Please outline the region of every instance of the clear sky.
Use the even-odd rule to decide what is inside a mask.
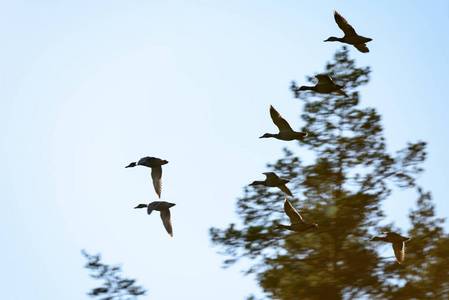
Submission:
[[[449,165],[446,152],[449,148],[447,78],[449,43],[449,2],[445,1],[128,1],[23,1],[0,1],[1,66],[0,71],[0,227],[2,268],[0,293],[4,299],[65,300],[89,299],[85,293],[100,284],[89,278],[80,250],[102,254],[104,263],[123,263],[124,275],[138,280],[148,291],[147,299],[165,300],[186,299],[242,299],[251,293],[261,294],[252,276],[242,276],[243,263],[223,271],[218,248],[211,247],[208,230],[211,226],[222,228],[237,220],[234,210],[236,198],[242,196],[244,186],[257,179],[262,179],[267,163],[282,157],[282,147],[287,146],[301,156],[302,150],[295,143],[257,139],[262,133],[276,131],[268,110],[271,103],[296,129],[304,125],[299,118],[302,103],[293,98],[288,88],[292,79],[304,84],[305,76],[320,73],[341,44],[322,42],[330,36],[343,36],[333,19],[333,9],[343,15],[361,35],[373,38],[368,55],[350,49],[359,66],[372,66],[371,82],[361,89],[361,106],[375,106],[381,114],[390,153],[399,150],[409,141],[428,141],[428,157],[419,184],[432,193],[440,217],[449,217],[449,204],[446,194]],[[167,236],[157,212],[148,217],[145,211],[132,209],[135,204],[157,201],[148,168],[124,169],[126,165],[145,156],[154,156],[170,161],[164,166],[162,200],[177,203],[172,209],[174,238]],[[410,227],[406,216],[418,196],[414,192],[396,190],[386,204],[388,219],[404,230]]]

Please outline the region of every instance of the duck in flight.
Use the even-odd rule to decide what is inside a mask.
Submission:
[[[166,164],[169,162],[168,161],[153,157],[145,157],[140,159],[137,163],[135,162],[130,163],[126,168],[134,167],[138,165],[140,165],[148,167],[152,169],[151,174],[155,191],[159,198],[161,197],[162,183],[162,168],[161,166]]]
[[[348,97],[348,95],[341,89],[345,86],[335,84],[330,76],[326,74],[318,74],[314,76],[318,79],[318,83],[314,86],[301,86],[301,87],[297,89],[297,91],[310,90],[314,91],[318,93],[327,94],[334,92],[335,92],[346,97]]]
[[[263,181],[255,181],[248,185],[251,185],[249,186],[259,185],[263,185],[269,187],[277,187],[287,194],[287,195],[292,196],[291,192],[285,184],[289,182],[289,180],[279,178],[274,172],[265,172],[264,175],[266,175],[266,179]]]
[[[405,255],[405,242],[409,241],[411,239],[407,237],[404,237],[396,233],[392,232],[389,232],[385,233],[381,233],[387,235],[382,237],[378,236],[377,236],[371,239],[370,241],[380,241],[392,243],[392,246],[398,263],[402,265],[404,261]]]
[[[154,202],[147,204],[139,204],[139,205],[135,207],[135,209],[148,207],[147,208],[147,213],[150,214],[154,210],[160,211],[160,215],[164,226],[170,236],[173,237],[173,233],[171,217],[170,213],[169,208],[176,205],[176,204],[163,201],[154,201]]]
[[[287,215],[290,219],[291,223],[292,224],[287,226],[280,224],[275,227],[276,228],[286,229],[297,232],[302,232],[311,229],[318,229],[318,225],[315,223],[305,223],[302,217],[295,209],[287,199],[285,199],[284,202],[284,210]]]
[[[337,11],[334,11],[334,18],[336,22],[339,27],[345,34],[343,38],[330,37],[323,42],[333,41],[337,41],[348,44],[352,45],[356,48],[361,52],[365,53],[369,52],[369,50],[365,43],[372,41],[372,39],[361,36],[358,35],[352,26],[348,23],[346,19],[340,15]]]
[[[293,130],[287,121],[278,113],[274,107],[270,105],[270,115],[274,123],[278,128],[279,129],[279,133],[275,134],[266,133],[262,136],[259,138],[265,138],[274,137],[274,138],[286,141],[297,140],[301,140],[309,134],[306,133],[293,131]]]

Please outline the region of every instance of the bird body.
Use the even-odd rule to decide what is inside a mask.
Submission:
[[[337,11],[334,11],[334,18],[336,22],[339,27],[344,33],[344,37],[340,38],[334,37],[330,37],[324,42],[333,41],[338,41],[344,43],[351,44],[361,52],[365,53],[370,52],[365,43],[372,41],[372,39],[361,36],[357,34],[353,27],[349,24],[345,18],[340,15]]]
[[[273,172],[265,172],[264,175],[266,175],[266,179],[263,181],[252,181],[254,182],[250,184],[250,186],[257,185],[263,185],[269,187],[277,187],[287,194],[287,195],[292,196],[291,192],[285,184],[289,182],[289,180],[283,179],[279,177]]]
[[[284,210],[287,215],[290,219],[291,223],[291,225],[284,225],[280,224],[275,227],[277,228],[286,229],[297,232],[302,232],[311,229],[318,229],[318,225],[315,223],[305,223],[302,217],[295,209],[287,199],[285,199],[284,202]]]
[[[139,204],[139,205],[135,207],[136,208],[134,209],[147,207],[147,213],[150,214],[154,210],[160,211],[160,214],[163,224],[167,231],[170,236],[173,237],[173,234],[171,217],[169,208],[176,205],[176,204],[163,201],[155,201],[148,204]]]
[[[382,237],[377,236],[372,238],[370,241],[382,241],[392,243],[392,244],[396,259],[397,259],[398,263],[402,265],[404,261],[405,255],[405,242],[410,240],[410,238],[406,237],[404,237],[396,233],[392,232],[387,232],[389,233],[384,233],[387,235]]]
[[[329,75],[323,74],[318,74],[314,76],[318,79],[318,83],[314,86],[301,86],[298,90],[298,91],[305,90],[310,90],[314,91],[318,93],[327,94],[334,92],[338,93],[343,96],[348,97],[348,95],[343,91],[342,90],[343,86],[335,84],[331,77]]]
[[[167,164],[168,162],[167,160],[163,160],[158,158],[148,156],[148,157],[141,158],[137,163],[135,162],[130,163],[126,168],[133,167],[139,165],[148,167],[152,169],[151,174],[154,188],[159,198],[161,197],[162,183],[162,167],[160,166]]]
[[[278,113],[274,107],[270,105],[270,115],[274,123],[278,128],[279,129],[279,133],[275,134],[266,133],[262,136],[259,138],[264,138],[273,137],[282,140],[286,141],[297,140],[301,140],[308,135],[307,133],[299,132],[294,131],[286,120]]]

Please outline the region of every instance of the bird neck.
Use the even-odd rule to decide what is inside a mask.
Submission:
[[[280,224],[276,226],[275,229],[290,229],[290,226],[287,226],[285,225]]]
[[[315,90],[315,86],[312,87],[308,86],[302,86],[297,90]]]
[[[252,181],[254,182],[249,185],[263,185],[266,183],[263,181]]]
[[[375,237],[370,241],[378,241],[391,242],[386,238],[388,237]]]
[[[344,42],[344,38],[333,37],[329,37],[326,41],[325,39],[325,42],[331,41],[335,41]]]

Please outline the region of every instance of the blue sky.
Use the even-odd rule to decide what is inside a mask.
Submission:
[[[381,1],[371,2],[337,1],[152,1],[0,1],[1,58],[0,81],[1,186],[0,225],[3,265],[1,294],[6,299],[88,299],[87,292],[98,284],[88,276],[80,249],[93,253],[101,252],[105,263],[123,263],[124,276],[135,278],[149,290],[147,299],[242,299],[250,293],[261,294],[251,275],[243,277],[244,263],[225,270],[220,268],[223,259],[209,241],[208,230],[211,226],[223,228],[237,219],[234,211],[236,198],[242,196],[244,186],[262,177],[267,165],[282,156],[282,147],[287,146],[300,156],[303,150],[293,143],[257,139],[261,134],[275,130],[268,111],[270,103],[297,129],[303,125],[299,117],[302,104],[293,98],[288,88],[292,79],[302,84],[306,76],[321,72],[341,43],[322,43],[327,37],[343,35],[333,20],[333,9],[343,15],[361,35],[373,38],[368,55],[350,49],[359,66],[372,66],[371,82],[361,89],[361,106],[374,106],[381,114],[390,153],[399,150],[409,141],[428,141],[428,157],[419,184],[432,192],[439,216],[448,217],[449,206],[445,193],[449,165],[446,152],[449,147],[448,128],[447,74],[449,46],[449,2],[443,1]],[[124,169],[126,165],[144,156],[157,156],[170,162],[164,166],[162,200],[178,204],[172,209],[174,239],[167,235],[157,214],[149,216],[133,206],[157,200],[151,182],[150,171],[145,168]],[[385,204],[389,220],[405,231],[409,226],[406,216],[417,198],[414,191],[395,191]]]

